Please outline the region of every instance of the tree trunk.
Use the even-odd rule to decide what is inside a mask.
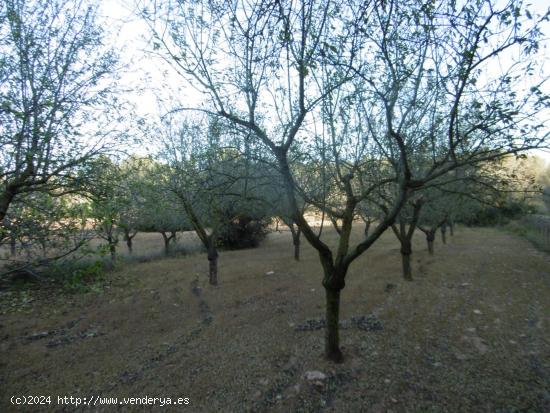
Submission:
[[[111,260],[112,263],[114,263],[116,259],[116,243],[111,239],[109,239],[109,248]]]
[[[368,238],[370,226],[370,223],[371,225],[370,221],[364,221],[365,225],[364,230],[364,237],[367,238]]]
[[[328,359],[337,363],[343,362],[343,355],[339,346],[339,318],[340,296],[340,290],[333,290],[325,287],[326,295],[326,326],[325,349],[325,354]]]
[[[454,222],[451,218],[449,221],[449,225],[450,235],[451,237],[454,236]]]
[[[433,256],[434,254],[434,245],[435,235],[435,231],[429,231],[426,235],[427,242],[428,246],[429,255]]]
[[[294,248],[294,259],[297,261],[301,260],[300,259],[300,243],[301,229],[297,228],[299,229],[296,231],[292,231],[292,235]]]
[[[133,253],[133,238],[137,233],[137,231],[132,234],[134,235],[131,235],[131,231],[126,227],[123,228],[124,234],[124,239],[126,242],[127,247],[130,255],[131,254]]]
[[[167,236],[165,232],[161,232],[164,242],[164,252],[165,256],[167,256],[169,255],[169,251],[170,243],[171,238]]]
[[[413,281],[410,260],[410,258],[412,251],[410,240],[406,239],[401,243],[401,251],[402,261],[403,275],[404,279],[408,281]]]
[[[13,190],[8,186],[3,192],[0,196],[0,221],[3,221],[7,213],[8,209],[16,194],[14,190]]]
[[[445,222],[441,227],[440,232],[441,230],[441,236],[443,245],[444,244],[446,244],[446,230],[447,225]]]
[[[16,239],[14,236],[10,236],[10,254],[13,258],[16,254]]]
[[[170,251],[170,241],[167,237],[164,241],[164,252],[165,256],[168,256]]]
[[[218,264],[217,266],[218,258],[218,253],[216,248],[214,245],[210,245],[208,249],[209,272],[209,283],[214,286],[218,285]]]

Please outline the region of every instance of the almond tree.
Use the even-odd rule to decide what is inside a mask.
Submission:
[[[122,185],[123,177],[119,166],[107,157],[101,157],[94,161],[90,168],[93,179],[93,184],[88,187],[87,194],[90,204],[90,209],[89,214],[93,224],[94,230],[97,236],[105,241],[110,257],[110,265],[112,266],[115,262],[117,257],[116,250],[119,240],[121,231],[120,224],[123,210],[127,201],[126,195]]]
[[[546,106],[549,98],[542,92],[540,83],[533,82],[528,90],[516,88],[536,64],[530,57],[537,52],[540,24],[515,1],[502,4],[469,0],[461,3],[438,1],[422,4],[416,1],[355,2],[313,1],[204,1],[190,3],[140,4],[141,13],[152,29],[154,48],[174,69],[207,97],[208,105],[197,108],[230,122],[246,136],[252,136],[276,164],[283,181],[293,219],[309,243],[317,250],[323,271],[327,322],[325,352],[329,360],[342,361],[338,326],[340,298],[350,264],[373,245],[393,223],[406,202],[416,191],[460,166],[478,163],[539,146],[545,142],[544,124],[532,117]],[[294,151],[306,149],[319,164],[331,188],[322,200],[307,196],[303,199],[334,219],[339,230],[337,248],[329,247],[307,221],[296,199],[304,195],[295,177]],[[387,211],[362,241],[351,246],[350,237],[359,204],[384,193]],[[493,63],[505,55],[509,63],[495,72]],[[326,133],[315,132],[319,124]]]
[[[21,196],[12,204],[8,213],[4,219],[9,222],[5,227],[12,253],[7,257],[0,257],[3,268],[0,272],[0,278],[9,274],[15,275],[32,276],[42,281],[48,274],[51,264],[61,259],[66,259],[73,253],[89,242],[91,237],[86,227],[86,208],[84,202],[69,196],[57,197],[51,196],[47,193],[37,192],[32,192]]]
[[[4,0],[0,5],[0,124],[0,222],[5,217],[11,203],[19,196],[34,191],[46,191],[53,195],[75,191],[83,177],[79,172],[80,167],[92,159],[113,149],[113,142],[106,139],[115,129],[108,123],[107,106],[112,118],[120,104],[113,94],[114,84],[111,77],[116,67],[116,55],[103,46],[103,31],[96,23],[96,6],[86,0],[63,1],[59,0]]]
[[[254,216],[252,203],[258,203],[262,200],[256,189],[256,179],[246,163],[239,162],[240,153],[225,143],[226,138],[217,122],[209,122],[199,117],[186,119],[166,120],[158,133],[161,150],[157,156],[160,161],[157,184],[174,195],[184,212],[188,224],[195,232],[206,250],[209,263],[209,281],[211,285],[218,285],[218,263],[220,238],[230,225],[243,219],[245,215]]]

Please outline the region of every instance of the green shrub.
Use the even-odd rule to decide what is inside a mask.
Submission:
[[[57,280],[68,290],[72,292],[87,292],[92,290],[96,290],[105,282],[105,274],[103,260],[87,261],[75,261],[66,261],[57,263],[50,269],[49,274],[52,278]]]
[[[458,222],[471,226],[486,226],[503,225],[520,218],[524,215],[532,212],[530,206],[521,201],[509,200],[498,207],[482,205],[472,213],[460,218]]]
[[[257,247],[267,234],[267,228],[269,224],[268,220],[261,218],[257,218],[246,215],[242,215],[232,220],[222,227],[219,233],[218,242],[220,247],[228,249],[240,249]]]

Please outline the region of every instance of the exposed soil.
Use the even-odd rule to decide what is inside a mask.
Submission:
[[[413,262],[414,283],[401,280],[399,248],[394,236],[389,232],[351,267],[346,287],[342,294],[341,339],[346,361],[338,366],[322,359],[324,294],[321,284],[321,268],[315,252],[304,244],[301,262],[294,263],[290,233],[272,233],[259,249],[220,253],[218,288],[207,285],[208,263],[204,254],[131,263],[107,275],[110,281],[102,291],[69,295],[58,290],[0,291],[0,411],[38,411],[37,406],[23,407],[10,405],[11,395],[52,395],[52,404],[40,407],[45,411],[75,411],[75,407],[57,405],[57,396],[91,397],[189,397],[190,405],[164,408],[169,411],[212,412],[516,412],[550,412],[550,340],[548,329],[550,310],[550,256],[535,250],[528,242],[493,229],[459,229],[446,245],[436,244],[436,256],[428,256],[422,234],[415,235]],[[95,406],[92,411],[150,411],[152,406]]]

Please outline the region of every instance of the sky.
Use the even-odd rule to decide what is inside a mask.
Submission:
[[[152,55],[148,42],[149,37],[147,24],[134,14],[134,0],[101,0],[100,13],[113,44],[120,53],[121,60],[125,65],[121,80],[124,87],[131,91],[126,96],[135,106],[136,113],[140,116],[156,119],[168,110],[168,106],[173,99],[185,101],[188,106],[199,104],[203,98],[195,89],[185,84],[181,77],[175,73],[169,64]],[[550,74],[550,30],[548,30],[547,40],[541,49],[541,58],[545,63],[545,72]],[[546,1],[534,0],[530,9],[536,13],[543,14],[550,5]],[[535,150],[532,154],[541,157],[550,165],[550,150]],[[147,150],[142,147],[135,150],[141,154]],[[550,84],[548,84],[545,91],[550,92]],[[169,104],[159,102],[159,97]],[[139,92],[135,90],[138,85]]]

